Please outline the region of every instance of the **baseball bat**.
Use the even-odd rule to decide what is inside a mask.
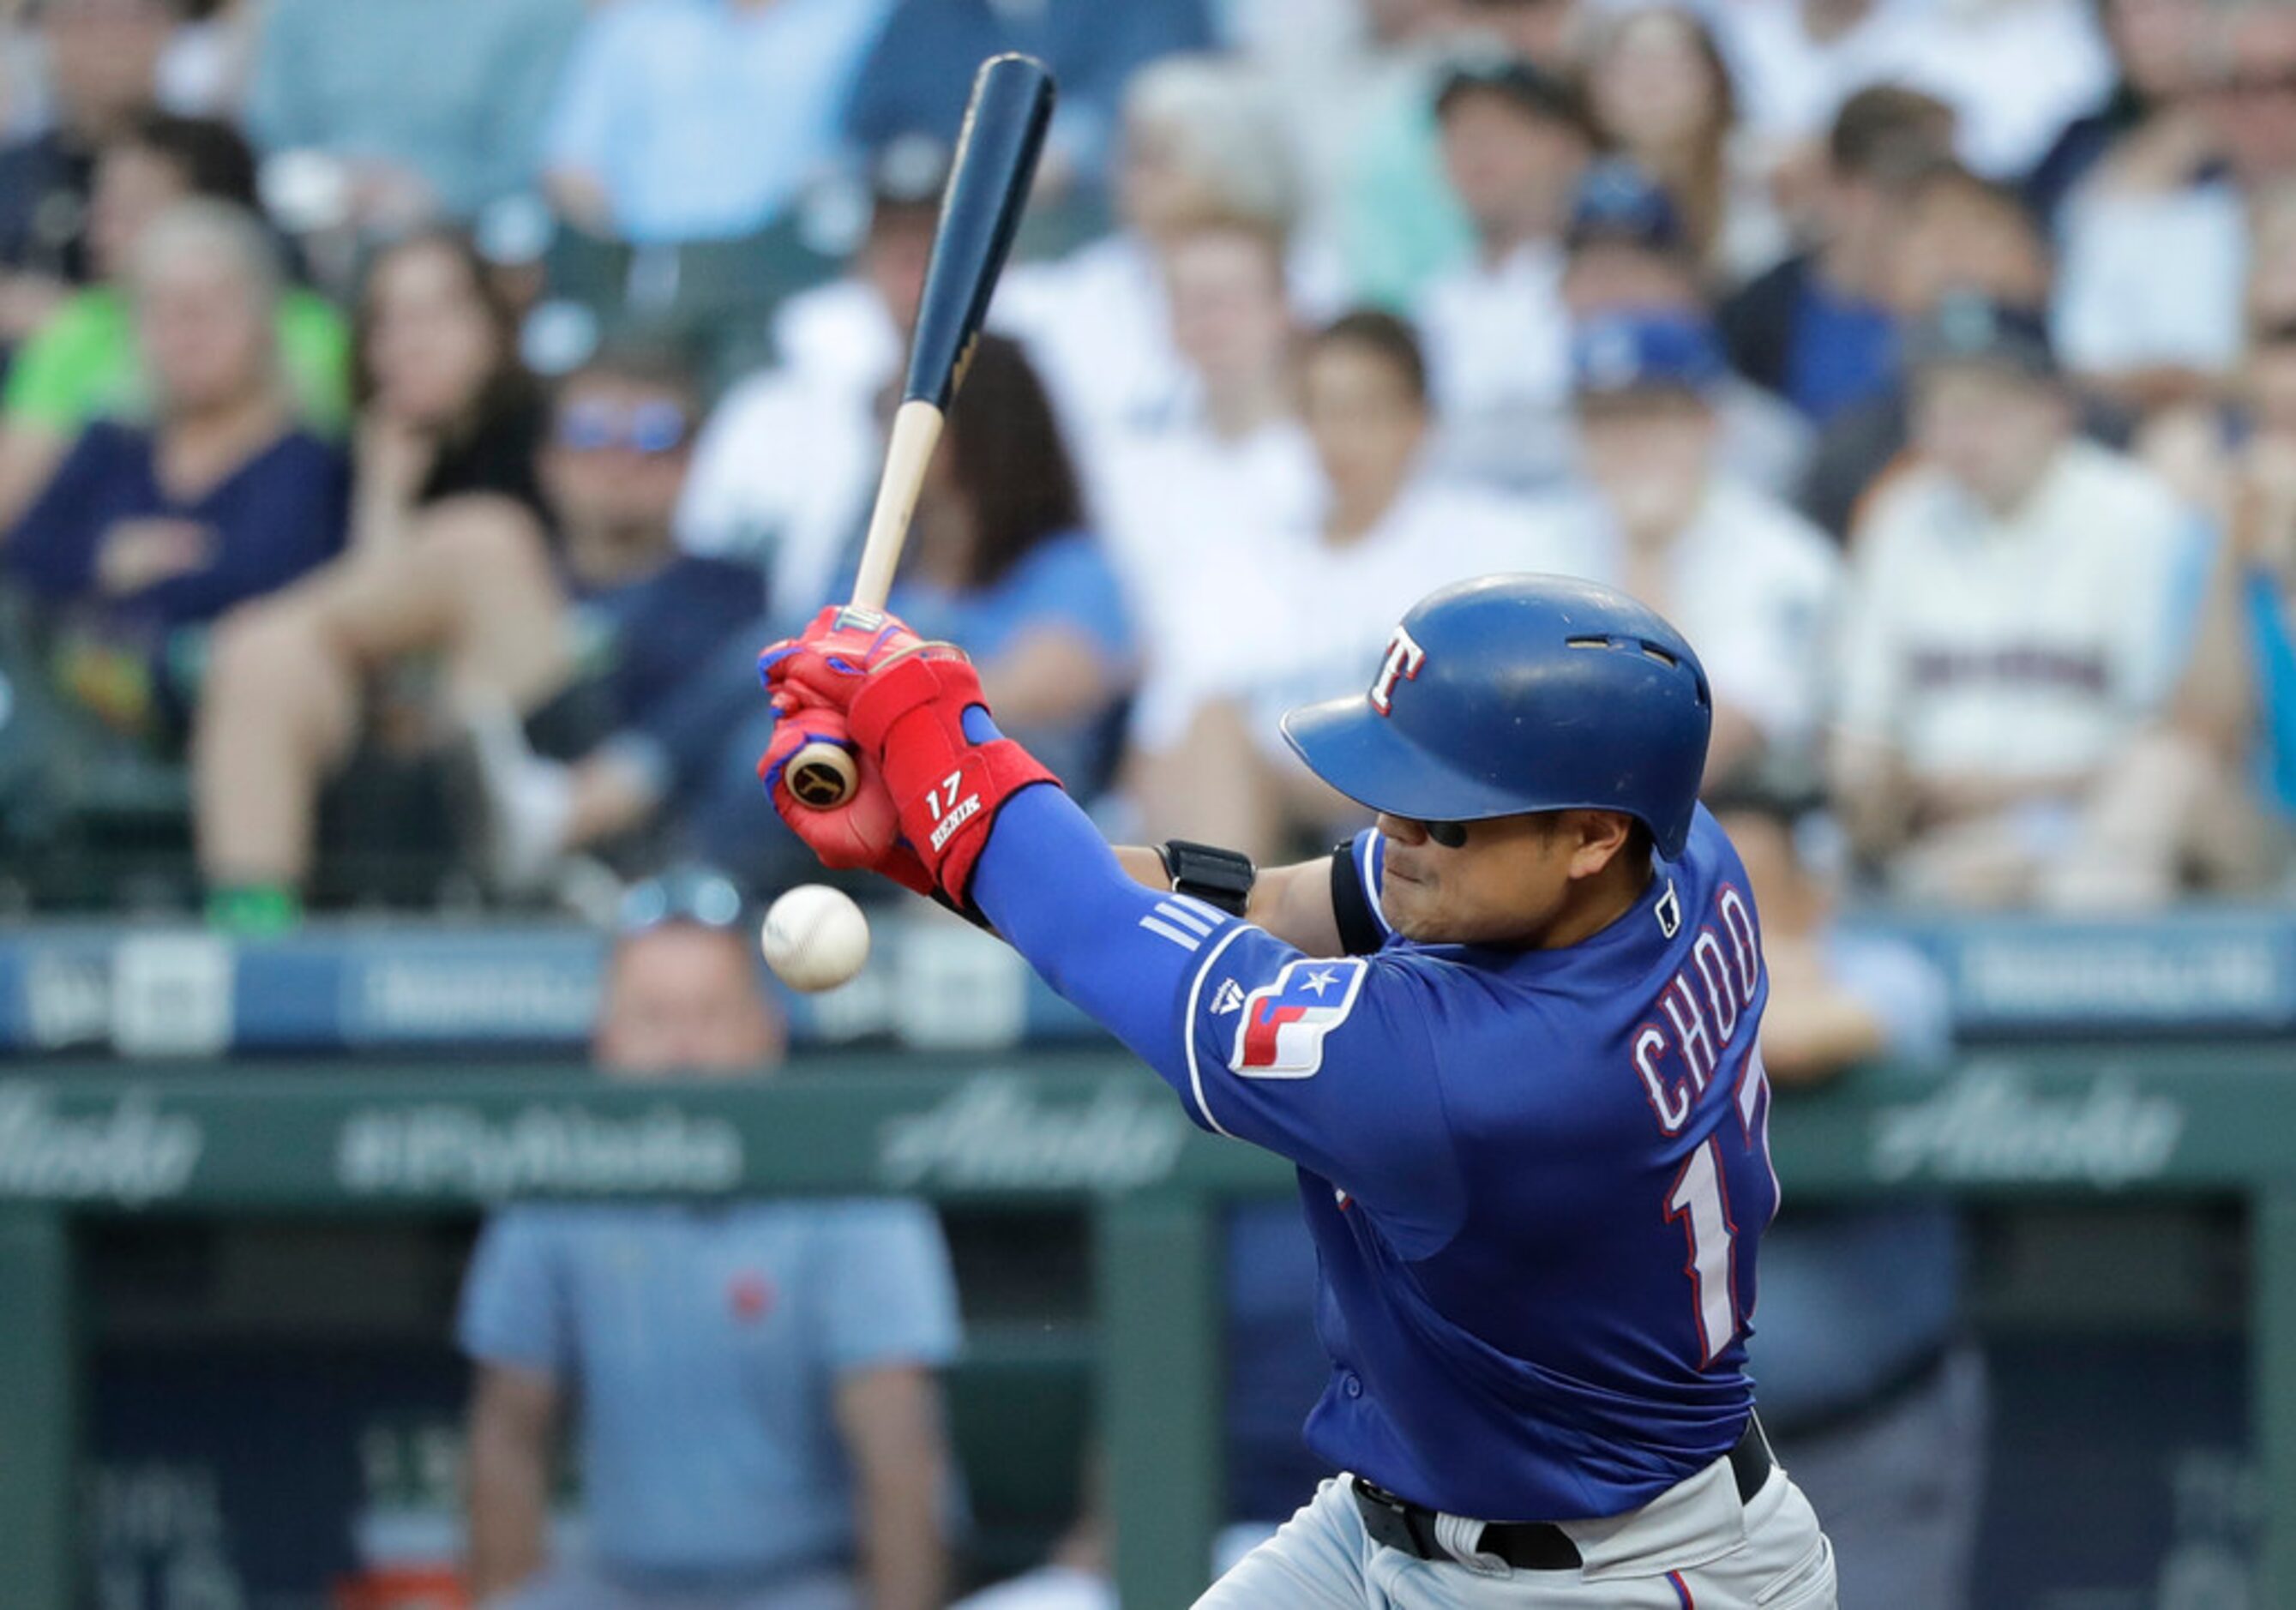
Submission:
[[[925,473],[980,332],[988,308],[1025,206],[1054,105],[1054,82],[1044,63],[1023,54],[1006,53],[984,61],[976,77],[948,175],[920,301],[901,402],[894,416],[853,593],[840,623],[866,626],[883,612]],[[816,809],[832,809],[849,799],[858,779],[851,752],[837,744],[820,741],[793,754],[783,773],[791,794]]]

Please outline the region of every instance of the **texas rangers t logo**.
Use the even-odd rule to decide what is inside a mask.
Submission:
[[[1403,627],[1398,626],[1387,648],[1381,669],[1369,691],[1368,699],[1373,708],[1383,716],[1390,714],[1393,690],[1398,681],[1415,679],[1424,663],[1425,653]]]
[[[1324,1037],[1345,1022],[1353,1008],[1369,965],[1362,959],[1308,959],[1287,963],[1273,983],[1254,990],[1245,998],[1229,1065],[1234,1072],[1250,1078],[1305,1079],[1320,1071]]]

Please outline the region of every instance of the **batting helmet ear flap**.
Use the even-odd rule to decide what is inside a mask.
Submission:
[[[1423,821],[1463,821],[1574,807],[1620,811],[1644,823],[1662,857],[1678,857],[1688,837],[1713,719],[1710,684],[1692,646],[1661,617],[1623,593],[1591,582],[1546,575],[1499,575],[1456,585],[1427,596],[1405,615],[1395,639],[1410,652],[1402,662],[1392,647],[1369,692],[1292,711],[1283,723],[1287,742],[1324,781],[1368,808]]]

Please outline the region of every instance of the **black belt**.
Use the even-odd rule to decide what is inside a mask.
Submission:
[[[1437,1540],[1438,1511],[1413,1503],[1358,1476],[1351,1478],[1353,1494],[1367,1533],[1377,1543],[1426,1561],[1451,1561],[1458,1557]],[[1515,1569],[1541,1570],[1578,1569],[1583,1563],[1578,1548],[1562,1527],[1546,1522],[1487,1522],[1468,1552],[1492,1555]],[[1742,1503],[1750,1502],[1769,1477],[1773,1464],[1767,1439],[1752,1416],[1727,1457]]]

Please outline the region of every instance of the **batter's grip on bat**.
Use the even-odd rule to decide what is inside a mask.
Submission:
[[[824,810],[840,808],[852,796],[859,779],[854,755],[841,744],[818,739],[805,745],[790,758],[783,769],[783,784],[792,797],[812,809]]]

